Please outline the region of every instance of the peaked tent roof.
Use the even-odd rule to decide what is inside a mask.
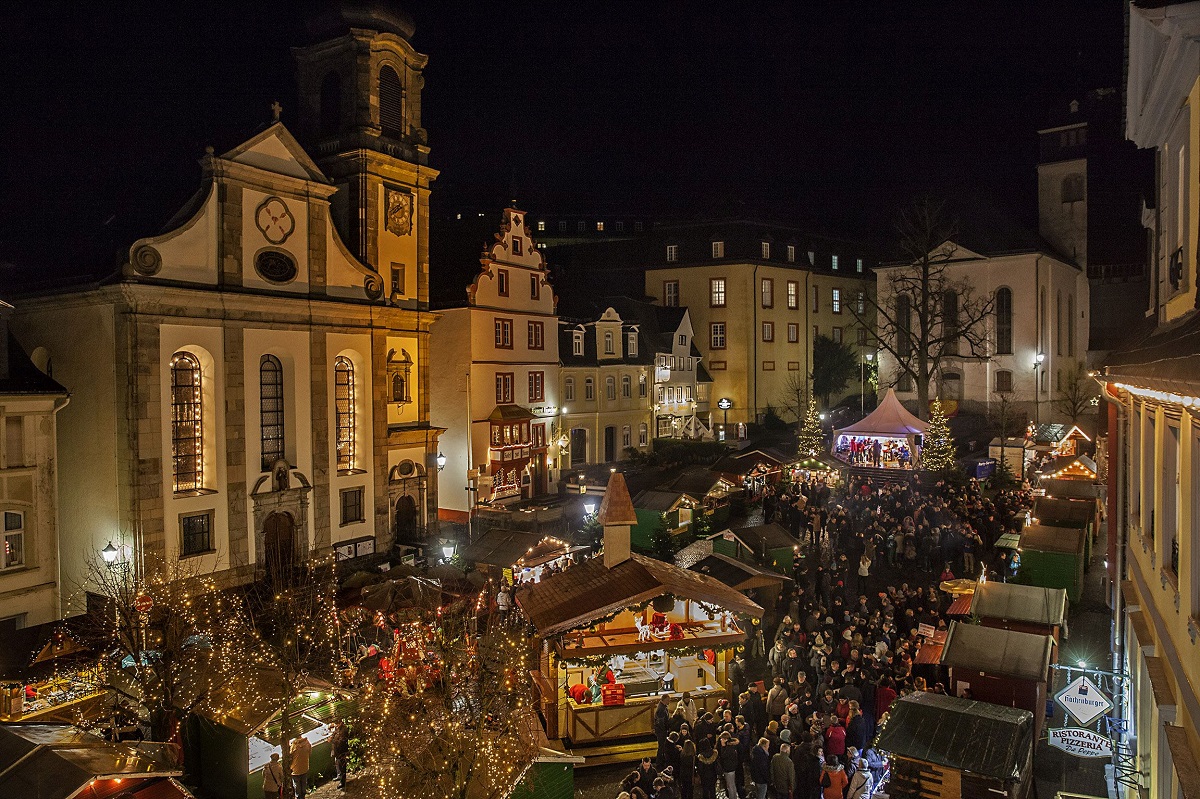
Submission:
[[[928,425],[906,410],[895,395],[894,389],[889,388],[886,395],[873,412],[857,423],[835,431],[835,437],[848,434],[853,435],[901,436],[922,433],[927,429]]]

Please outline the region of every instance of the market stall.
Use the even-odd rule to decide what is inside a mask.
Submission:
[[[1051,663],[1057,663],[1059,645],[1066,631],[1067,595],[1066,590],[1006,583],[989,582],[981,584],[972,595],[970,613],[982,626],[1050,636],[1056,643],[1052,650]]]
[[[13,632],[4,642],[5,658],[4,676],[0,680],[0,722],[76,723],[80,718],[97,718],[105,714],[108,696],[99,658],[62,623]]]
[[[832,488],[839,486],[843,481],[843,472],[846,465],[838,461],[824,457],[809,457],[794,462],[788,465],[785,470],[785,477],[791,482],[799,482],[816,479],[823,481]]]
[[[464,562],[474,564],[477,570],[490,578],[497,584],[515,584],[540,581],[543,574],[555,572],[567,567],[571,559],[586,551],[587,547],[579,546],[553,536],[518,530],[493,527],[461,550],[460,554]]]
[[[1020,561],[1016,581],[1023,584],[1051,588],[1065,589],[1070,602],[1078,601],[1082,595],[1087,544],[1085,530],[1081,528],[1053,526],[1038,523],[1025,528],[1021,534],[1019,551]]]
[[[911,469],[919,459],[920,443],[928,425],[903,407],[893,389],[889,389],[884,398],[873,412],[857,423],[834,431],[833,456],[855,467],[895,469]]]
[[[876,747],[888,756],[891,776],[883,790],[890,799],[975,799],[992,796],[1020,799],[1030,796],[1033,774],[1034,726],[1033,715],[1028,711],[943,695],[921,692],[900,698],[894,702],[876,741]]]
[[[780,482],[789,459],[786,454],[769,448],[750,448],[724,456],[713,465],[712,470],[718,473],[729,482],[742,488],[752,496],[758,496],[767,486]]]
[[[604,553],[517,592],[516,599],[543,643],[539,668],[533,673],[548,739],[566,739],[582,755],[595,757],[596,747],[650,735],[659,695],[690,691],[700,709],[715,710],[718,699],[726,697],[726,669],[732,648],[745,640],[744,617],[761,618],[762,608],[717,579],[630,552],[630,529],[637,520],[622,474],[614,474],[597,517],[604,527]]]

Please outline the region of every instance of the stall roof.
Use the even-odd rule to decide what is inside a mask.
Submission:
[[[1097,472],[1097,466],[1094,460],[1086,455],[1078,454],[1060,456],[1052,459],[1041,471],[1044,476],[1042,482],[1051,479],[1050,475],[1055,475],[1073,466],[1089,474],[1090,478],[1075,477],[1065,479],[1074,481],[1094,479]]]
[[[924,692],[919,692],[902,698],[893,703],[887,722],[880,733],[876,746],[891,754],[1000,780],[1021,780],[1022,770],[1030,760],[1032,747],[1033,717],[1028,711],[977,701]]]
[[[1056,526],[1074,525],[1070,523],[1081,523],[1085,524],[1093,520],[1095,513],[1095,505],[1093,501],[1068,499],[1044,496],[1035,498],[1032,514],[1039,522]]]
[[[1068,478],[1043,478],[1039,482],[1041,488],[1045,491],[1047,496],[1059,499],[1094,500],[1100,497],[1101,487],[1088,480]]]
[[[928,424],[906,410],[895,395],[894,389],[889,388],[884,398],[873,412],[857,423],[835,431],[834,439],[842,435],[876,436],[887,437],[901,437],[922,433],[927,429]]]
[[[1020,540],[1020,549],[1051,553],[1080,554],[1084,551],[1084,538],[1085,532],[1082,528],[1068,527],[1060,527],[1038,524],[1026,527],[1022,532]]]
[[[1019,549],[1021,535],[1017,533],[1005,533],[998,538],[995,544],[996,548]]]
[[[730,489],[737,488],[722,476],[706,467],[694,466],[685,469],[669,483],[664,486],[659,486],[660,490],[670,490],[683,492],[695,497],[702,499],[706,497],[724,482]]]
[[[714,535],[709,538],[721,537],[725,532],[732,532],[734,536],[741,540],[744,545],[758,553],[771,549],[792,548],[797,544],[797,540],[792,537],[785,528],[776,523],[730,529]]]
[[[1067,592],[1063,589],[1058,589],[1009,583],[987,582],[977,587],[970,610],[974,616],[1047,625],[1062,625],[1066,617],[1067,605]]]
[[[543,537],[535,533],[525,531],[493,527],[462,550],[461,555],[466,562],[479,563],[506,568],[510,567],[541,543]]]
[[[942,655],[942,665],[1035,682],[1046,680],[1053,642],[1052,637],[963,623],[956,621],[951,624]]]
[[[793,582],[790,578],[771,570],[758,567],[719,553],[713,553],[688,567],[691,570],[714,578],[736,590],[743,591],[768,585],[780,585],[785,582]]]
[[[1043,423],[1034,428],[1032,440],[1038,443],[1058,444],[1067,439],[1077,435],[1088,441],[1092,440],[1078,426],[1059,423]]]
[[[612,614],[666,594],[716,605],[730,611],[761,617],[763,612],[761,607],[717,579],[633,553],[630,558],[610,568],[606,567],[602,557],[594,557],[578,565],[518,591],[517,601],[541,636],[548,636],[583,627]]]
[[[655,489],[641,491],[633,500],[633,506],[637,509],[666,513],[676,509],[680,502],[685,499],[695,503],[699,501],[689,493],[682,491]]]
[[[121,790],[136,791],[144,780],[158,781],[182,775],[182,771],[175,763],[174,749],[171,744],[151,743],[128,744],[108,742],[90,733],[82,733],[67,725],[16,725],[0,726],[0,796],[9,797],[27,796],[45,799],[66,799],[90,784],[102,787],[102,782],[92,783],[97,778],[122,778]],[[187,796],[185,792],[173,795]]]
[[[787,455],[772,448],[763,448],[751,448],[724,456],[713,465],[712,469],[725,474],[744,475],[759,464],[764,464],[774,469],[779,469],[792,460]]]

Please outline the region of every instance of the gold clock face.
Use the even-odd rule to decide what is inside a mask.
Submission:
[[[385,196],[386,222],[386,229],[394,235],[399,236],[408,236],[412,230],[414,198],[410,192],[386,187]]]
[[[277,197],[269,197],[258,207],[255,218],[258,229],[270,243],[278,245],[286,241],[295,228],[295,220],[285,202]]]

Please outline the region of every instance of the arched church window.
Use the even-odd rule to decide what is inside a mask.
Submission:
[[[171,420],[173,487],[174,492],[194,491],[203,488],[203,419],[202,374],[199,361],[195,355],[186,351],[179,351],[172,357],[170,370],[171,384]]]
[[[383,135],[392,138],[402,138],[404,131],[404,110],[403,106],[404,94],[400,79],[394,68],[389,65],[384,65],[379,71],[379,102],[380,126]]]
[[[338,472],[354,470],[355,466],[356,415],[355,410],[355,386],[354,365],[346,356],[338,356],[335,361],[335,419],[337,466]]]
[[[262,463],[262,472],[270,472],[278,460],[284,459],[285,441],[285,421],[283,367],[278,358],[270,354],[261,356],[260,365],[260,428]]]
[[[1003,287],[996,290],[994,306],[996,330],[996,354],[1012,354],[1013,348],[1013,298],[1011,289]]]

